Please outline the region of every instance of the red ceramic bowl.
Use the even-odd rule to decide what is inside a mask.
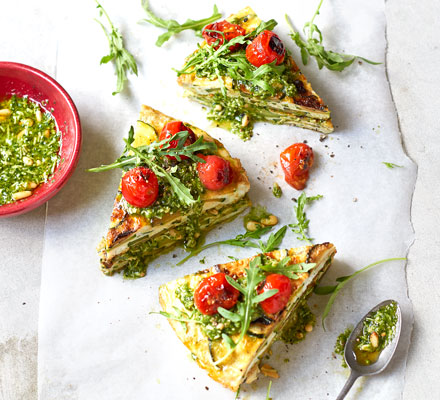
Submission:
[[[30,99],[38,102],[47,101],[46,109],[51,110],[58,127],[62,133],[60,155],[61,160],[52,177],[48,182],[39,186],[30,197],[8,204],[0,206],[0,217],[12,216],[27,212],[43,204],[56,194],[68,180],[77,165],[81,144],[81,129],[79,116],[76,108],[72,100],[65,90],[51,77],[39,70],[23,64],[8,62],[0,62],[0,100],[15,94],[20,97],[27,95]]]

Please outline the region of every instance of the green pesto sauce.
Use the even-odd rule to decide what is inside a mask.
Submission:
[[[293,312],[283,330],[280,337],[285,343],[292,344],[297,343],[305,339],[307,333],[306,326],[308,325],[314,327],[316,320],[315,316],[310,309],[305,299],[298,306],[298,308]]]
[[[221,94],[218,93],[214,95],[210,111],[208,113],[208,119],[213,121],[224,127],[244,140],[248,140],[252,137],[253,129],[253,122],[250,116],[249,110],[245,108],[245,100],[239,97],[225,97]]]
[[[354,350],[358,363],[368,365],[377,361],[378,357],[383,350],[394,338],[396,331],[396,325],[398,320],[397,311],[397,304],[394,302],[382,307],[365,319],[361,333],[356,339],[353,350]]]
[[[349,328],[348,327],[345,331],[338,335],[334,348],[334,353],[342,357],[342,365],[343,369],[348,367],[345,361],[344,355],[345,347],[347,341],[353,329]]]
[[[162,160],[162,167],[180,180],[186,187],[190,189],[193,198],[198,199],[195,205],[189,206],[182,204],[178,196],[172,190],[171,186],[165,178],[158,176],[159,188],[159,193],[158,198],[152,206],[144,208],[138,208],[131,205],[122,197],[121,202],[123,209],[129,214],[139,214],[150,220],[154,218],[160,219],[166,214],[172,214],[179,211],[185,214],[193,208],[196,208],[201,202],[200,196],[206,191],[199,178],[197,171],[197,163],[191,160],[183,160],[177,163],[165,157]]]
[[[190,314],[190,318],[201,323],[203,333],[212,340],[218,340],[222,338],[222,332],[230,336],[239,332],[241,325],[239,322],[235,323],[223,317],[219,314],[207,315],[202,314],[197,308],[194,303],[194,292],[186,283],[177,287],[175,293],[176,295]],[[229,311],[236,312],[236,306]]]
[[[282,190],[278,183],[275,182],[273,186],[272,192],[274,196],[274,197],[279,198],[282,196]]]
[[[267,211],[266,207],[259,205],[254,205],[256,206],[252,206],[248,214],[244,217],[243,222],[245,228],[247,229],[247,225],[249,221],[254,221],[258,223],[259,223],[264,219],[270,217],[272,214]]]
[[[0,102],[0,205],[7,204],[15,201],[18,193],[33,190],[39,185],[48,181],[53,173],[60,159],[59,154],[61,133],[57,130],[52,114],[41,109],[40,105],[30,100],[26,97],[21,97],[12,96],[11,98]]]

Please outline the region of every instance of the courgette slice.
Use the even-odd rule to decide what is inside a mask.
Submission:
[[[133,147],[138,147],[148,145],[157,140],[157,135],[155,129],[150,125],[138,119],[136,126],[134,137],[134,140],[132,144]]]

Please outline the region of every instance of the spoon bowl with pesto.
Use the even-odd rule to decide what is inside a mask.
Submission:
[[[368,376],[377,374],[383,371],[387,366],[391,360],[395,352],[400,336],[402,319],[400,306],[395,300],[386,300],[377,305],[368,312],[360,321],[353,330],[346,342],[344,353],[345,360],[351,371],[348,380],[336,400],[343,400],[354,383],[360,376]]]

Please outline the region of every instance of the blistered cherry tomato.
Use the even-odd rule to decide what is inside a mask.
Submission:
[[[200,180],[205,187],[210,190],[217,191],[222,189],[233,181],[233,171],[231,166],[229,162],[221,157],[214,155],[199,155],[197,156],[205,160],[205,163],[199,162],[197,166],[197,170],[199,175]]]
[[[312,148],[306,144],[302,143],[296,143],[285,149],[280,155],[280,162],[285,175],[286,182],[298,190],[304,189],[309,176],[309,169],[313,166],[314,156]]]
[[[223,21],[217,22],[207,25],[203,30],[202,34],[204,38],[208,45],[213,45],[216,50],[224,43],[225,38],[227,43],[232,39],[238,36],[242,36],[246,34],[246,30],[238,25],[229,23],[229,22],[225,20]],[[229,47],[229,51],[234,51],[241,47],[240,43]],[[219,33],[221,31],[223,35]],[[218,32],[211,32],[216,31]]]
[[[136,207],[143,208],[151,205],[157,200],[159,189],[158,180],[154,172],[145,167],[135,167],[124,174],[121,185],[122,194],[128,203]]]
[[[160,141],[168,139],[175,135],[179,132],[185,131],[189,132],[188,136],[183,146],[188,146],[196,141],[196,137],[194,133],[191,129],[186,126],[180,121],[173,121],[166,124],[163,128],[159,137]],[[169,144],[171,148],[176,148],[178,144],[178,140],[172,140]],[[171,160],[176,160],[175,156],[166,156]],[[187,159],[187,156],[179,156],[183,159]]]
[[[239,295],[239,291],[229,284],[224,273],[217,273],[202,280],[194,292],[194,301],[196,306],[200,312],[206,315],[211,315],[216,314],[219,307],[222,307],[226,309],[230,309],[237,303]]]
[[[260,294],[271,289],[278,289],[278,292],[272,296],[262,301],[260,304],[263,310],[267,314],[274,314],[284,309],[287,304],[289,299],[292,292],[292,287],[290,279],[284,275],[278,274],[271,274],[266,277],[264,286],[257,292]]]
[[[276,65],[278,65],[284,61],[285,53],[285,48],[283,43],[279,37],[274,32],[267,30],[265,30],[256,37],[246,48],[246,57],[251,64],[259,68],[262,65],[271,63],[276,60]]]

